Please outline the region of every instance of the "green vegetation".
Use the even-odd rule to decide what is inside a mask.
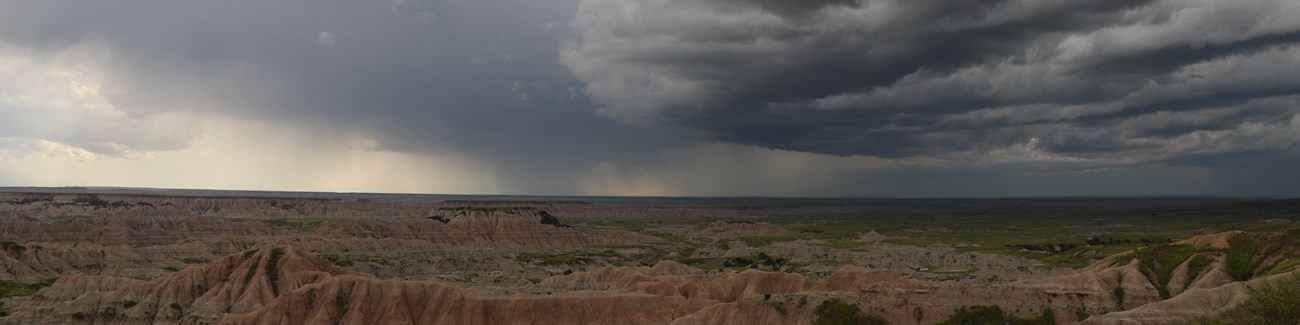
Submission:
[[[169,306],[171,308],[176,311],[180,312],[183,308],[180,304],[176,302],[172,302]]]
[[[1213,258],[1205,254],[1200,254],[1193,256],[1188,264],[1188,272],[1189,276],[1194,277],[1200,274],[1213,262]]]
[[[39,197],[33,196],[29,196],[20,199],[0,202],[1,203],[6,203],[16,205],[28,205],[39,202],[53,202],[53,196],[43,196]]]
[[[955,281],[971,277],[980,270],[977,268],[954,270],[946,270],[934,265],[929,265],[918,270],[929,274],[944,275],[944,280]]]
[[[14,281],[4,280],[0,280],[0,298],[4,298],[24,296],[32,296],[42,289],[50,286],[57,281],[57,278],[50,278],[38,282],[30,283],[25,283]]]
[[[169,272],[178,272],[180,269],[176,267],[168,266],[167,267],[163,267],[162,269]]]
[[[1162,245],[1146,247],[1136,250],[1122,257],[1131,256],[1138,259],[1142,272],[1155,277],[1157,281],[1156,286],[1163,298],[1170,298],[1167,285],[1172,277],[1173,270],[1182,263],[1201,253],[1215,251],[1211,249],[1191,245],[1177,244]],[[1201,268],[1207,265],[1210,261],[1206,256],[1202,262]],[[1128,258],[1117,258],[1117,262]]]
[[[203,259],[191,257],[186,257],[181,259],[182,262],[188,264],[201,264],[206,263],[209,261]]]
[[[249,268],[246,272],[246,275],[244,281],[246,284],[249,283],[256,273],[261,260],[256,260],[250,264]]]
[[[126,308],[130,308],[135,306],[139,303],[137,301],[131,300],[127,300],[123,302],[123,307]]]
[[[342,256],[330,254],[321,254],[320,257],[332,263],[337,266],[346,267],[352,266],[355,264],[353,260]]]
[[[1277,282],[1265,287],[1251,290],[1250,295],[1250,300],[1244,305],[1214,317],[1192,320],[1192,324],[1216,325],[1225,324],[1260,325],[1283,324],[1300,324],[1300,274]]]
[[[1270,275],[1278,274],[1290,271],[1295,270],[1297,266],[1300,266],[1300,258],[1293,257],[1286,260],[1278,264],[1269,274]]]
[[[0,247],[7,251],[19,253],[20,254],[26,250],[26,247],[13,241],[5,240],[0,242]]]
[[[827,300],[818,305],[815,310],[815,319],[814,324],[819,325],[867,325],[886,324],[885,320],[878,316],[864,314],[856,305],[847,303],[837,300]]]
[[[559,255],[554,255],[543,258],[538,264],[541,265],[562,265],[573,264],[586,263],[591,261],[587,258],[577,257],[566,254],[561,254]]]
[[[90,215],[65,215],[49,218],[48,221],[49,223],[57,225],[62,225],[76,223],[90,223],[99,218],[98,216]]]
[[[72,200],[73,203],[80,205],[86,205],[101,208],[109,206],[109,202],[102,199],[96,195],[90,194],[92,195],[80,195]]]
[[[1227,261],[1227,267],[1228,271],[1236,280],[1241,281],[1248,280],[1253,276],[1255,267],[1253,260],[1258,253],[1259,249],[1258,244],[1251,236],[1244,234],[1239,234],[1229,238],[1229,245]]]
[[[1295,258],[1300,258],[1300,230],[1293,229],[1286,232],[1260,235],[1245,233],[1235,235],[1229,239],[1229,248],[1227,252],[1227,267],[1230,274],[1238,281],[1249,280],[1257,275],[1282,273],[1300,264]],[[1272,265],[1262,265],[1264,259],[1275,258]]]
[[[326,220],[322,218],[275,218],[260,220],[264,223],[271,226],[279,228],[303,232],[310,231],[324,223]]]
[[[1117,302],[1117,309],[1124,310],[1124,306],[1125,292],[1122,285],[1117,285],[1113,290],[1112,294],[1115,298]]]
[[[1039,317],[1029,318],[1023,318],[1017,317],[1007,314],[998,306],[973,306],[959,308],[956,313],[948,319],[938,324],[941,325],[1057,325],[1054,313],[1051,308],[1045,308],[1043,312]]]
[[[284,253],[284,249],[277,247],[273,248],[265,264],[265,273],[272,288],[273,294],[277,296],[279,295],[278,286],[278,260]]]
[[[550,225],[557,227],[566,228],[573,228],[573,226],[566,224],[561,223],[558,218],[550,214],[545,211],[539,211],[540,219],[540,223]]]
[[[522,262],[533,262],[539,265],[545,266],[562,265],[583,264],[592,262],[597,258],[605,258],[610,259],[621,260],[625,257],[612,250],[604,250],[600,251],[574,252],[558,254],[536,253],[521,253],[516,256],[516,260]]]
[[[722,267],[756,268],[763,267],[774,271],[778,271],[783,266],[787,264],[788,260],[784,258],[773,257],[761,251],[758,255],[754,256],[733,257],[722,262]]]
[[[12,314],[12,310],[7,306],[0,306],[0,317],[6,317]]]

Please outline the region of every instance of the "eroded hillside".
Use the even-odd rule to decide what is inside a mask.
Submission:
[[[846,223],[735,216],[740,210],[596,207],[580,202],[465,202],[415,203],[286,199],[6,194],[1,210],[0,277],[14,288],[3,297],[3,323],[18,324],[301,324],[456,323],[605,324],[806,324],[833,318],[894,324],[935,323],[981,315],[1066,324],[1185,324],[1192,320],[1242,310],[1256,290],[1295,277],[1300,260],[1300,230],[1236,231],[1187,236],[1178,240],[1125,242],[1093,235],[1081,244],[1005,245],[1022,251],[1006,255],[961,236],[948,244],[908,244],[942,228],[854,230]],[[1094,256],[1087,267],[1072,269],[1045,265],[1061,255]],[[1272,217],[1264,220],[1276,229],[1289,224]],[[1096,255],[1118,247],[1133,247],[1109,256]],[[682,216],[683,211],[706,214],[716,210],[718,215]],[[585,213],[594,211],[609,213],[597,218]]]

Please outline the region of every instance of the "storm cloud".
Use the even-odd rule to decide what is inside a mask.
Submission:
[[[604,0],[179,1],[122,0],[6,2],[0,14],[0,185],[92,185],[391,192],[627,195],[924,196],[1104,195],[1298,195],[1285,181],[1300,176],[1292,167],[1300,156],[1300,5],[1293,1],[1075,0],[974,1]]]
[[[581,37],[563,46],[560,59],[576,78],[586,82],[585,93],[600,106],[601,115],[634,123],[676,125],[705,132],[715,139],[772,148],[830,154],[893,157],[991,156],[1017,148],[1038,150],[1040,159],[1075,160],[1107,164],[1149,163],[1192,155],[1249,151],[1295,152],[1299,133],[1297,96],[1300,88],[1300,2],[1276,0],[1232,1],[1161,0],[1157,1],[710,1],[676,0],[644,1],[582,0],[572,24]]]

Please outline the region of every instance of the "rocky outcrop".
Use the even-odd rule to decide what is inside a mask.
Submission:
[[[1258,278],[1250,281],[1236,282],[1210,288],[1193,288],[1170,299],[1148,304],[1129,310],[1097,316],[1087,320],[1082,324],[1186,324],[1189,319],[1201,317],[1236,308],[1246,303],[1250,298],[1250,291],[1274,284],[1285,279],[1295,278],[1300,272],[1290,272],[1282,274]]]
[[[43,324],[81,322],[134,324],[151,323],[201,322],[214,319],[226,313],[247,312],[261,308],[280,295],[306,285],[322,281],[345,272],[325,261],[308,256],[292,246],[267,245],[242,253],[233,254],[201,266],[192,267],[157,279],[146,281],[107,277],[93,277],[73,276],[61,278],[45,291],[52,292],[27,304],[4,320],[13,324]]]
[[[481,295],[473,291],[435,281],[409,281],[387,280],[350,276],[340,276],[321,283],[304,287],[280,297],[265,307],[246,314],[229,314],[218,320],[217,324],[385,324],[662,324],[696,311],[712,303],[707,300],[634,294],[583,293],[542,296],[494,297]]]

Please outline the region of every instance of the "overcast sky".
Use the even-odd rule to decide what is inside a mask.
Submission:
[[[448,0],[0,1],[0,186],[118,186],[324,191],[493,194],[944,197],[1122,195],[1300,196],[1300,0]]]

